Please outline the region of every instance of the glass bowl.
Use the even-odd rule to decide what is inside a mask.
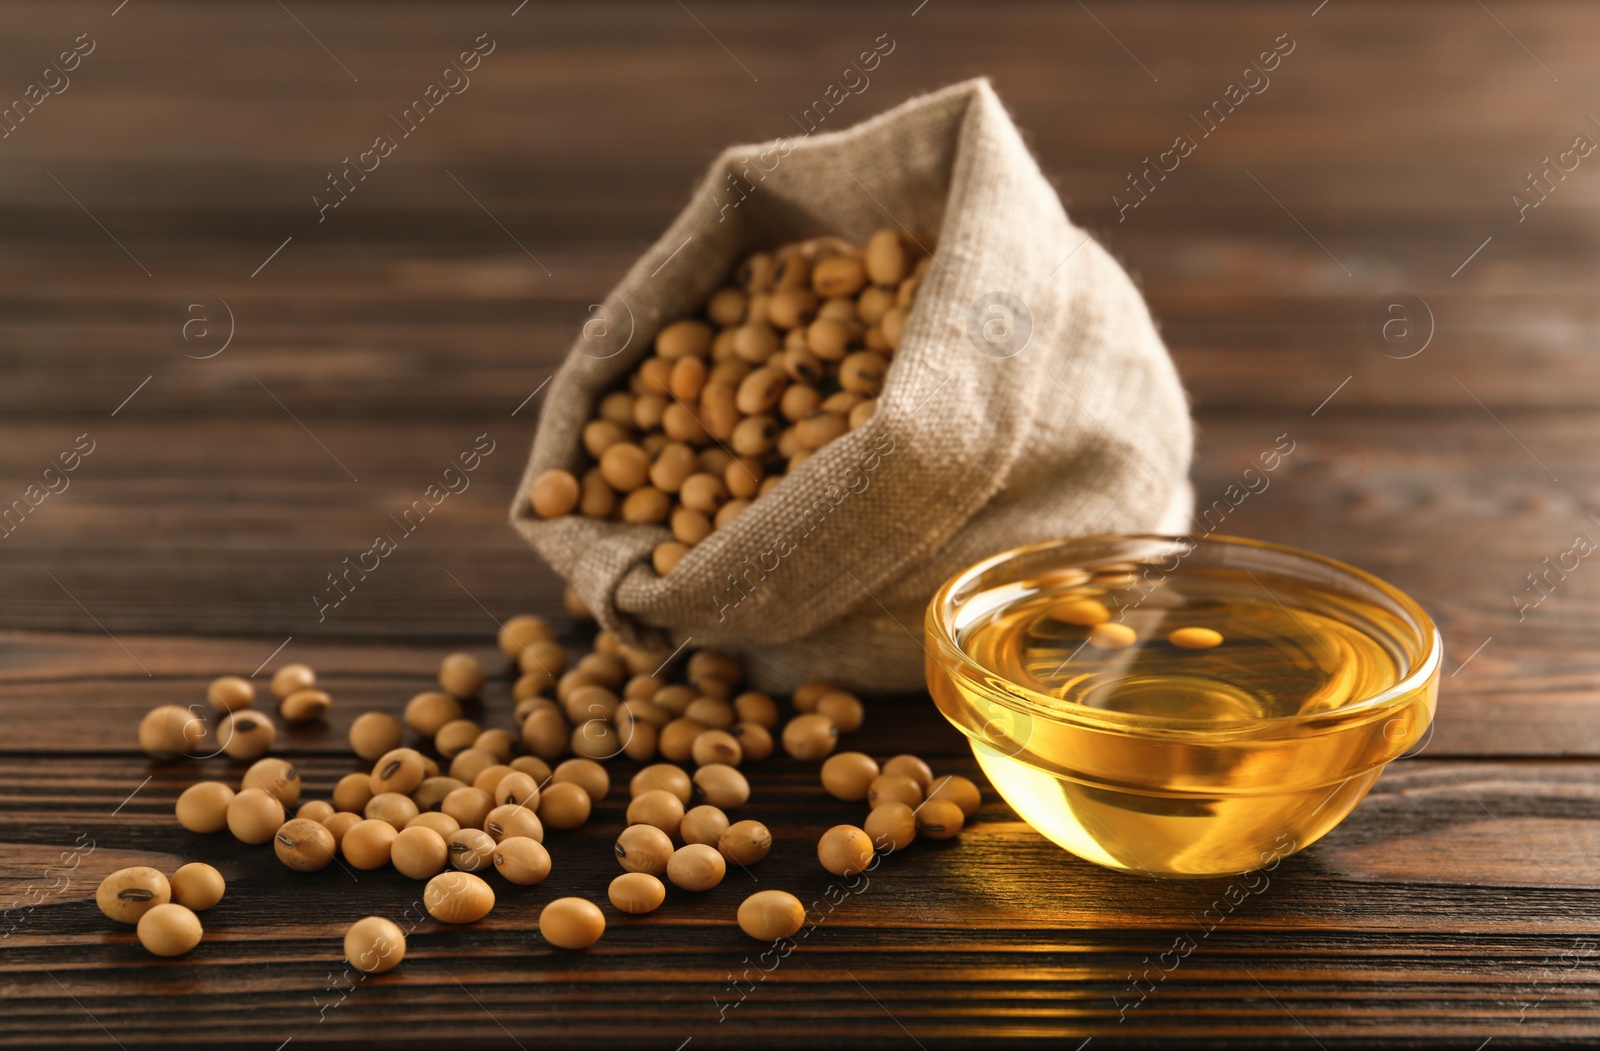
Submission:
[[[1101,536],[1040,543],[996,555],[957,574],[934,596],[926,616],[928,688],[941,712],[968,737],[977,760],[1002,797],[1036,830],[1080,858],[1108,867],[1160,877],[1212,876],[1269,867],[1327,834],[1360,802],[1387,764],[1421,740],[1432,722],[1442,655],[1441,636],[1425,612],[1402,591],[1351,566],[1290,548],[1235,537]]]

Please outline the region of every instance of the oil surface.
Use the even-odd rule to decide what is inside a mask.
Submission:
[[[1245,871],[1310,844],[1343,818],[1375,780],[1383,764],[1419,738],[1432,718],[1433,682],[1377,711],[1359,704],[1400,683],[1413,667],[1405,627],[1387,608],[1298,581],[1222,566],[1194,566],[1169,574],[1144,574],[1129,565],[1098,572],[1061,572],[970,597],[957,619],[956,643],[978,664],[1031,691],[1031,717],[990,742],[973,735],[975,753],[993,783],[1028,822],[1070,851],[1102,864],[1160,875],[1195,875]],[[967,726],[994,726],[992,701],[976,683],[931,669],[930,682],[942,709],[967,708]],[[1183,648],[1167,638],[1180,628],[1209,628],[1222,638],[1211,648]],[[1322,716],[1313,728],[1263,721],[1295,716]],[[1114,628],[1098,630],[1086,622],[1103,616]]]
[[[1148,593],[1093,585],[1035,590],[1033,595],[1001,608],[958,641],[971,656],[1009,679],[1072,704],[1174,720],[1223,724],[1337,709],[1387,689],[1403,677],[1395,655],[1360,625],[1391,625],[1393,618],[1374,606],[1336,595],[1307,595],[1278,580],[1273,590],[1240,571],[1204,570],[1175,579]],[[1108,617],[1133,629],[1137,639],[1128,649],[1103,649],[1093,643],[1089,627],[1056,619],[1050,610],[1065,605],[1070,614],[1082,599],[1100,603]],[[1166,641],[1172,630],[1195,627],[1212,629],[1223,641],[1210,649],[1186,649]]]

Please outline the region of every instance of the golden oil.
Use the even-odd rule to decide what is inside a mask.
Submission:
[[[1431,650],[1404,608],[1378,590],[1276,563],[1251,568],[1235,558],[1180,557],[1168,550],[1160,563],[1121,560],[1088,568],[1050,569],[978,582],[960,594],[941,646],[929,647],[929,686],[942,712],[967,733],[986,776],[1027,822],[1070,852],[1103,865],[1160,876],[1243,872],[1308,845],[1341,821],[1372,786],[1384,764],[1418,741],[1431,722],[1437,678],[1436,641],[1431,674],[1416,675]],[[1174,630],[1208,628],[1222,640],[1209,648],[1186,648],[1168,641]],[[930,608],[930,630],[940,616]]]

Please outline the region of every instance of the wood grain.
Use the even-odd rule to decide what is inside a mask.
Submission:
[[[298,5],[98,2],[14,5],[0,15],[0,97],[13,98],[81,33],[96,41],[63,94],[52,96],[0,143],[0,501],[17,496],[80,434],[95,452],[0,547],[0,911],[0,1044],[11,1046],[633,1045],[966,1047],[974,1043],[1476,1047],[1591,1042],[1600,1031],[1595,799],[1600,798],[1600,574],[1588,562],[1532,591],[1529,576],[1596,529],[1600,372],[1594,356],[1600,185],[1588,159],[1520,217],[1509,194],[1592,123],[1600,10],[1585,4],[1194,3],[742,6],[724,3]],[[397,711],[451,648],[491,657],[494,620],[525,610],[561,617],[559,583],[503,524],[540,404],[531,400],[595,302],[678,211],[703,167],[726,145],[797,133],[795,117],[883,34],[896,48],[824,126],[842,128],[932,86],[990,74],[1076,221],[1117,254],[1146,294],[1197,411],[1196,492],[1204,509],[1280,434],[1297,443],[1267,489],[1199,527],[1304,546],[1373,570],[1413,593],[1439,621],[1447,653],[1436,732],[1420,756],[1395,763],[1350,818],[1214,923],[1203,918],[1231,882],[1130,880],[1072,859],[1031,832],[993,794],[962,838],[889,857],[860,892],[832,891],[811,844],[856,809],[821,796],[810,769],[779,759],[753,769],[750,814],[781,830],[773,856],[706,895],[675,894],[656,916],[622,918],[585,954],[554,954],[533,930],[539,905],[560,893],[602,896],[623,801],[615,792],[586,829],[550,838],[556,872],[463,931],[417,920],[406,964],[381,978],[344,977],[338,933],[368,911],[406,916],[420,887],[391,872],[292,876],[262,850],[177,828],[172,801],[197,776],[238,777],[230,760],[153,764],[132,747],[137,718],[155,703],[196,701],[209,678],[292,658],[314,662],[338,699],[330,723],[284,735],[314,797],[355,766],[341,744],[350,720],[367,707]],[[99,876],[131,862],[171,868],[191,858],[217,863],[231,885],[189,958],[155,960],[91,903]],[[319,622],[310,596],[479,433],[498,443],[481,468],[343,607]],[[312,195],[481,33],[497,44],[470,81],[321,222]],[[1128,179],[1283,33],[1295,50],[1138,208],[1119,209]],[[876,698],[855,746],[977,776],[969,752],[923,696]],[[732,916],[754,879],[823,902],[802,945],[768,973]],[[1398,360],[1368,318],[1398,291],[1424,299],[1434,324],[1426,351]],[[229,349],[200,361],[178,328],[193,301],[233,315]],[[505,722],[509,681],[497,673],[476,715]],[[1197,945],[1170,973],[1158,961],[1182,938]]]
[[[173,830],[169,804],[186,777],[164,769],[114,818],[108,814],[148,764],[109,757],[81,764],[75,803],[65,816],[14,823],[4,857],[7,871],[39,870],[82,833],[97,844],[64,888],[8,938],[10,1038],[19,1044],[52,1026],[91,1039],[94,1026],[64,1010],[52,974],[125,1042],[157,1039],[175,1010],[188,1040],[219,1039],[248,1004],[285,1040],[404,1039],[409,1026],[443,1016],[466,1037],[504,1040],[495,1018],[521,1040],[638,1036],[636,1011],[683,1038],[740,1040],[791,1029],[811,1012],[834,1031],[889,1037],[885,1009],[922,1040],[977,1035],[1177,1035],[1200,1014],[1215,1015],[1212,1033],[1287,1038],[1299,1032],[1287,1009],[1322,1040],[1380,1024],[1385,1032],[1419,1037],[1418,1012],[1436,1018],[1439,1037],[1502,1033],[1578,1034],[1593,1023],[1596,986],[1592,863],[1600,765],[1402,760],[1355,815],[1316,847],[1251,882],[1260,889],[1207,916],[1231,882],[1129,880],[1067,857],[1032,833],[992,798],[962,838],[890,857],[855,893],[834,892],[810,849],[816,836],[855,808],[816,797],[810,771],[785,761],[768,764],[748,813],[784,831],[772,856],[704,896],[674,893],[664,913],[644,919],[615,918],[603,943],[581,956],[555,955],[528,931],[541,902],[563,893],[593,893],[615,872],[608,848],[624,803],[614,795],[584,831],[549,838],[557,871],[539,888],[507,888],[490,919],[462,931],[418,922],[403,970],[328,992],[340,925],[370,911],[406,917],[419,886],[390,871],[353,875],[336,869],[287,879],[263,849]],[[229,897],[206,917],[212,935],[182,962],[153,961],[100,917],[90,898],[101,874],[130,862],[171,867],[194,855],[212,859],[230,880]],[[821,922],[768,979],[730,990],[727,974],[755,962],[754,945],[732,926],[731,909],[755,884],[787,886],[815,901]],[[1154,992],[1127,980],[1182,936],[1199,945]],[[53,767],[28,761],[9,764],[0,792],[21,800]],[[353,764],[329,756],[305,759],[308,787],[322,790]],[[1136,1000],[1147,994],[1123,1022],[1112,998]],[[152,995],[133,1001],[121,995],[132,980]],[[970,760],[940,760],[941,768],[975,772]],[[745,997],[719,1024],[718,1005]],[[1283,1002],[1275,1007],[1251,974]]]

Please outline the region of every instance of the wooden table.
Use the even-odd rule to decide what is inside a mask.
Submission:
[[[17,903],[0,942],[0,1043],[37,1045],[600,1044],[964,1046],[978,1037],[1072,1048],[1111,1040],[1477,1047],[1599,1034],[1600,573],[1588,558],[1534,588],[1529,578],[1595,536],[1600,359],[1596,355],[1600,158],[1585,159],[1519,214],[1527,173],[1597,128],[1599,10],[1576,4],[959,4],[747,9],[723,4],[221,4],[102,1],[7,8],[4,92],[20,92],[77,40],[84,51],[66,86],[1,139],[0,498],[16,498],[84,434],[94,451],[1,545],[0,898]],[[615,794],[585,831],[555,840],[556,874],[465,931],[420,921],[401,969],[366,981],[344,977],[338,932],[367,911],[403,915],[421,888],[393,873],[291,875],[261,850],[177,828],[172,801],[197,776],[237,777],[234,763],[151,764],[133,746],[138,717],[155,703],[196,701],[210,677],[308,660],[338,697],[330,728],[286,735],[313,797],[354,765],[340,747],[350,718],[370,706],[397,710],[453,647],[490,655],[494,620],[524,610],[560,617],[559,584],[503,524],[546,378],[593,303],[683,204],[688,186],[724,144],[775,136],[883,33],[897,46],[836,118],[849,124],[923,89],[989,73],[1079,221],[1095,231],[1143,285],[1193,398],[1200,438],[1193,478],[1207,504],[1281,433],[1298,444],[1267,490],[1231,512],[1227,531],[1303,546],[1365,567],[1409,590],[1437,617],[1448,646],[1436,734],[1420,756],[1394,764],[1358,811],[1205,934],[1201,914],[1228,885],[1119,877],[1062,854],[991,797],[966,835],[891,859],[762,981],[731,983],[757,956],[731,919],[748,877],[612,929],[586,954],[552,953],[532,929],[538,904],[559,893],[601,894],[623,802]],[[218,864],[231,883],[195,953],[158,961],[100,916],[91,899],[102,874],[133,862],[172,868],[190,858]],[[809,844],[854,810],[819,798],[810,769],[775,760],[759,768],[750,813],[784,831],[758,879],[819,896],[828,884]],[[468,489],[445,506],[322,624],[310,596],[481,433],[497,444]],[[376,137],[480,33],[495,45],[471,79],[337,208],[318,213],[327,171]],[[1295,49],[1138,207],[1118,212],[1127,172],[1172,142],[1283,33]],[[875,753],[914,746],[946,770],[975,773],[959,738],[917,697],[877,701],[859,744]],[[1133,981],[1184,935],[1201,946],[1160,981]],[[1410,302],[1415,333],[1383,328],[1389,302]],[[504,720],[509,691],[497,678],[485,717]]]

